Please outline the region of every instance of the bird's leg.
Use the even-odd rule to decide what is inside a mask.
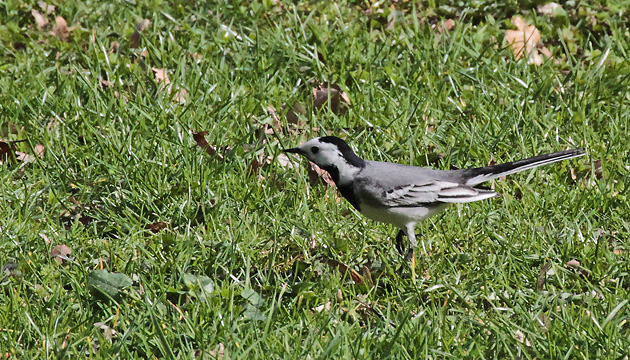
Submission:
[[[415,224],[408,224],[406,231],[409,241],[409,251],[405,258],[405,261],[408,261],[408,258],[411,257],[411,264],[412,280],[415,284],[416,279],[415,274],[415,250],[417,246],[417,241],[415,233]]]
[[[404,256],[404,245],[403,241],[404,231],[400,229],[396,237],[396,248],[402,257],[403,254]]]

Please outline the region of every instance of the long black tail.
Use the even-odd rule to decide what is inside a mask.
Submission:
[[[584,149],[573,149],[571,150],[561,151],[537,156],[512,162],[496,165],[469,169],[464,171],[465,184],[469,186],[473,186],[493,179],[548,164],[585,155]]]

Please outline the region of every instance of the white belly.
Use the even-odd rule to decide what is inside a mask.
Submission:
[[[449,204],[445,203],[436,206],[426,207],[403,207],[381,208],[376,208],[363,203],[361,206],[361,213],[368,218],[380,222],[392,224],[404,230],[408,224],[415,224],[423,220],[439,213],[446,209]]]

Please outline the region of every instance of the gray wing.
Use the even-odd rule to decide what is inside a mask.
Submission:
[[[428,183],[422,184],[411,184],[399,186],[382,192],[381,197],[387,206],[416,206],[422,204],[438,202],[449,203],[463,203],[477,201],[496,196],[498,195],[494,191],[488,190],[477,189],[467,186],[461,184],[444,181],[435,180]]]
[[[355,195],[362,201],[374,206],[393,207],[409,207],[440,203],[463,203],[477,201],[498,196],[494,191],[479,189],[464,184],[465,179],[461,175],[459,171],[446,171],[407,166],[398,164],[379,162],[368,162],[368,167],[361,172],[358,179],[355,179]]]
[[[361,199],[373,205],[389,207],[409,207],[420,206],[439,202],[442,203],[463,203],[477,201],[492,197],[499,196],[496,192],[489,190],[478,189],[457,183],[439,180],[434,180],[422,183],[413,183],[401,185],[386,189],[376,184],[371,184],[367,181],[358,184],[357,189],[359,199]]]

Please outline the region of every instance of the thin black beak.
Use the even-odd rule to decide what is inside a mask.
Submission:
[[[302,150],[300,148],[296,147],[297,148],[284,149],[283,152],[290,153],[302,154]]]

